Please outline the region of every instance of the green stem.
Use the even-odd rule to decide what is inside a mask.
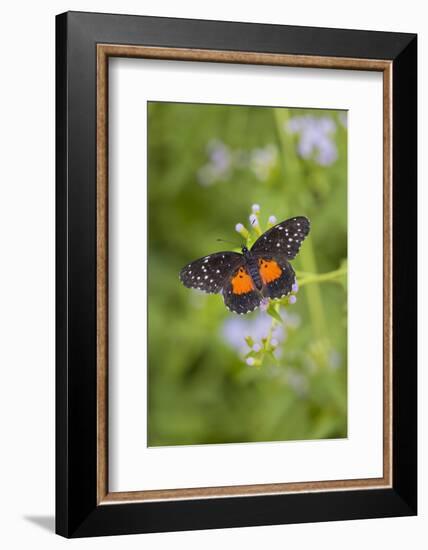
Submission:
[[[330,282],[342,278],[347,272],[347,268],[340,268],[340,269],[333,271],[321,274],[301,272],[300,273],[301,278],[298,279],[299,288],[307,284],[312,283]]]
[[[326,327],[327,327],[321,295],[320,288],[318,282],[320,281],[313,280],[314,284],[307,286],[308,303],[311,317],[314,322],[317,338],[321,340],[324,336]],[[316,272],[316,263],[311,239],[308,239],[300,258],[301,263],[305,271]],[[299,281],[299,285],[303,286],[301,281]]]
[[[295,174],[297,174],[299,170],[299,163],[298,159],[294,153],[295,149],[295,142],[293,136],[287,133],[285,130],[286,125],[289,119],[289,110],[284,108],[273,108],[274,115],[280,149],[280,155],[284,179],[287,185],[295,187],[294,180],[295,182]],[[287,155],[287,159],[285,159],[284,151],[290,151],[291,154]]]
[[[295,178],[292,176],[298,173],[299,169],[299,160],[296,155],[294,142],[292,138],[284,129],[285,124],[289,118],[287,109],[274,109],[274,113],[276,126],[281,149],[280,154],[284,176],[285,183],[293,187]],[[318,339],[323,339],[327,325],[326,324],[324,310],[319,285],[315,283],[307,288],[308,298],[308,305],[310,314],[315,330]],[[315,273],[317,272],[315,256],[312,244],[312,239],[308,238],[300,254],[300,262],[304,271]],[[297,203],[299,195],[297,189],[295,189]],[[285,159],[284,151],[287,151],[287,162]]]

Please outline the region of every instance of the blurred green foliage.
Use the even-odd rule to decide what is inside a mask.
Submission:
[[[346,113],[335,111],[150,102],[148,108],[148,228],[149,232],[148,391],[148,446],[309,439],[347,437],[347,321],[346,302],[347,214],[347,142]],[[226,309],[221,296],[204,294],[184,288],[177,277],[183,265],[204,255],[236,247],[217,242],[218,238],[241,242],[234,226],[240,221],[249,227],[248,217],[253,203],[261,205],[260,220],[264,229],[271,214],[279,220],[303,214],[311,219],[311,232],[292,265],[304,283],[297,296],[297,303],[282,308],[286,322],[279,327],[284,333],[275,355],[259,367],[246,365],[243,353],[227,334],[233,324],[267,315],[259,311],[239,317]],[[340,269],[341,276],[330,280],[317,277]],[[242,348],[249,347],[242,338]]]

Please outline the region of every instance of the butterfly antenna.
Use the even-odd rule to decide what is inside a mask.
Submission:
[[[218,238],[217,241],[219,242],[223,242],[225,243],[234,245],[236,247],[242,247],[242,244],[231,241]]]

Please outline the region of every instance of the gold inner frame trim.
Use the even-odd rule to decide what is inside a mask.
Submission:
[[[392,61],[346,58],[195,49],[97,44],[97,260],[97,504],[106,505],[111,503],[232,497],[286,493],[386,488],[392,486],[392,276],[392,70]],[[227,63],[352,70],[377,71],[383,73],[383,294],[383,476],[379,478],[282,483],[158,490],[143,490],[124,492],[109,492],[108,483],[108,61],[109,57],[121,57]]]

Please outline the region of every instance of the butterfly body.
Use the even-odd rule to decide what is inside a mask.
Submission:
[[[253,257],[252,252],[245,247],[242,248],[242,253],[245,259],[245,264],[247,268],[247,272],[251,277],[255,286],[259,290],[261,290],[263,285],[259,270],[259,263],[257,257]]]
[[[225,304],[230,310],[240,314],[248,313],[256,309],[265,298],[277,299],[290,294],[292,287],[295,282],[295,273],[289,261],[295,258],[302,242],[309,232],[310,228],[309,220],[305,217],[299,216],[280,223],[271,228],[258,238],[251,248],[242,247],[242,253],[228,251],[216,253],[199,259],[185,266],[180,273],[180,280],[186,287],[193,288],[210,293],[222,293]]]

